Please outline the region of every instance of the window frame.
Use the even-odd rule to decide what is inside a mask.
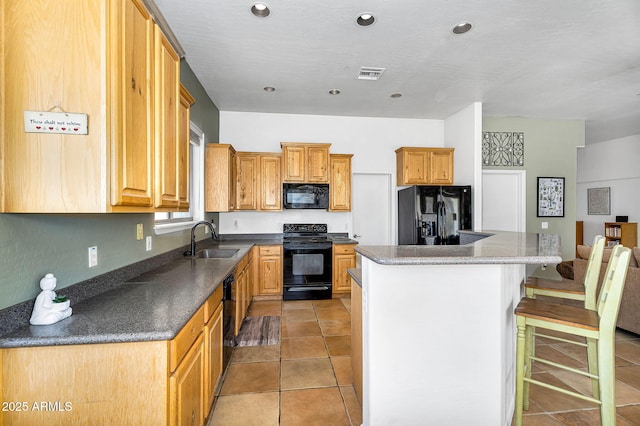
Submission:
[[[191,216],[187,217],[173,217],[174,212],[160,212],[154,214],[154,234],[159,235],[182,231],[190,228],[197,222],[204,220],[204,194],[205,134],[196,124],[190,121],[190,189],[190,210]],[[169,219],[158,219],[158,214],[168,214]]]

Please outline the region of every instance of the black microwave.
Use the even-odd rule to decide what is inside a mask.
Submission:
[[[329,184],[301,184],[283,183],[283,205],[285,209],[327,209],[329,205]]]

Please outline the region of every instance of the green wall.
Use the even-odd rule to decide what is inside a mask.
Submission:
[[[527,232],[560,234],[561,239],[563,260],[567,260],[575,258],[576,187],[577,165],[577,147],[585,145],[585,125],[583,120],[562,120],[540,119],[483,117],[483,131],[500,132],[524,132],[525,148],[524,167],[482,167],[486,169],[493,169],[500,170],[511,169],[526,170],[526,224]],[[565,214],[563,218],[548,217],[542,218],[537,216],[537,177],[565,177]],[[541,229],[541,222],[548,222],[548,230]]]
[[[189,232],[185,231],[162,235],[153,234],[153,214],[6,214],[0,214],[0,309],[34,298],[40,292],[39,279],[50,271],[58,277],[57,290],[146,258],[166,252],[189,243]],[[186,62],[181,62],[181,81],[196,100],[191,110],[191,118],[205,134],[207,142],[217,141],[219,133],[219,112],[202,87]],[[146,252],[144,240],[136,241],[136,226],[139,222],[143,224],[145,236],[153,235],[153,250]],[[98,266],[89,269],[87,249],[91,246],[98,246]],[[217,214],[206,217],[218,221]],[[200,228],[199,238],[205,237]]]

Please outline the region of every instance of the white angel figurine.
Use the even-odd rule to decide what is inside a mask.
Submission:
[[[70,301],[65,299],[64,301],[56,301],[56,294],[53,290],[56,286],[57,280],[52,273],[48,273],[40,281],[40,287],[42,290],[36,299],[30,320],[30,324],[35,325],[47,325],[55,323],[72,315],[72,308],[70,308]]]

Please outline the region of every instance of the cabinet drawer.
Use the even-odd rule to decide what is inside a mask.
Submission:
[[[276,256],[280,255],[282,250],[282,246],[277,245],[279,246],[260,246],[259,248],[259,252],[260,256],[271,256],[275,255]]]
[[[173,372],[181,360],[187,352],[201,332],[204,325],[204,317],[205,305],[203,305],[179,332],[174,339],[169,342],[169,359],[170,371]]]
[[[354,251],[355,245],[351,244],[337,244],[333,246],[333,253],[336,254],[354,254]]]
[[[222,299],[223,295],[223,285],[221,282],[209,298],[206,301],[204,305],[204,321],[208,322],[214,312]]]

